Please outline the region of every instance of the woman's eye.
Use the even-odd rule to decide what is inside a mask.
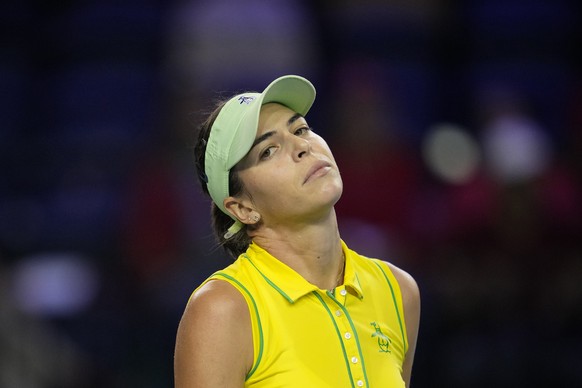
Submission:
[[[260,154],[260,158],[261,160],[269,158],[271,155],[272,157],[273,149],[274,147],[272,146],[267,148]]]
[[[301,127],[297,129],[294,134],[297,136],[299,136],[312,129],[309,127]]]

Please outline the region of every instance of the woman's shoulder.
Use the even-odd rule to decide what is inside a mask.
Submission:
[[[352,258],[358,265],[366,271],[372,273],[384,273],[386,276],[385,269],[387,267],[394,278],[397,282],[402,295],[403,303],[406,305],[411,305],[416,308],[420,303],[420,293],[418,285],[414,278],[409,273],[390,262],[383,260],[362,255],[348,248]]]
[[[206,334],[214,336],[238,332],[243,326],[242,324],[249,315],[248,307],[246,302],[240,291],[227,281],[211,278],[204,283],[194,291],[187,303],[180,322],[179,329],[182,332],[183,336],[188,338]]]
[[[233,319],[248,313],[248,308],[245,299],[237,288],[229,282],[216,278],[211,278],[195,290],[187,304],[184,314],[190,314],[199,317],[205,317],[205,319]]]
[[[197,289],[188,302],[178,328],[174,360],[175,366],[176,386],[192,386],[200,384],[206,386],[241,386],[253,362],[253,346],[250,321],[248,309],[244,299],[238,290],[228,282],[219,280],[210,280]]]
[[[230,283],[220,280],[209,280],[196,290],[188,301],[179,325],[176,342],[175,357],[176,370],[182,382],[191,381],[206,381],[211,385],[215,386],[220,378],[232,378],[232,374],[239,377],[243,380],[253,361],[253,349],[251,325],[249,311],[245,300],[239,291]],[[211,364],[209,360],[216,360]]]
[[[366,256],[359,253],[350,249],[349,249],[352,258],[357,262],[359,266],[364,266],[364,268],[380,269],[384,265],[388,267],[390,271],[396,279],[401,288],[409,289],[412,291],[418,290],[417,284],[414,278],[407,272],[388,261]]]
[[[389,262],[385,261],[384,262],[389,268],[396,279],[399,285],[401,292],[404,305],[418,305],[420,302],[420,291],[417,283],[413,276],[404,270]]]
[[[420,293],[418,285],[413,276],[403,269],[388,261],[364,256],[356,252],[352,251],[354,255],[352,256],[358,263],[358,265],[363,266],[369,271],[374,272],[380,271],[387,275],[385,269],[388,268],[390,273],[396,281],[400,290],[404,304],[415,307],[420,304]]]

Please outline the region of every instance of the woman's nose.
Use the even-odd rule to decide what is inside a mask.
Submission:
[[[307,140],[300,138],[295,138],[297,139],[295,142],[295,147],[293,155],[296,160],[297,161],[301,160],[304,156],[308,155],[311,151],[311,145],[308,140]]]

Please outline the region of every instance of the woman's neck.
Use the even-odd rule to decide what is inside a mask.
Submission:
[[[288,227],[278,226],[277,228],[261,227],[252,237],[254,242],[269,252],[273,256],[293,269],[311,283],[322,289],[330,289],[334,288],[343,281],[343,273],[344,259],[336,217],[334,213],[326,222]]]

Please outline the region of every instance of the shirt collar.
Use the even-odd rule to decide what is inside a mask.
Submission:
[[[274,257],[268,252],[253,242],[249,247],[246,253],[243,255],[262,276],[267,282],[272,287],[291,303],[312,292],[319,290],[318,287],[310,283],[306,280],[294,270]],[[345,256],[344,283],[339,288],[345,287],[347,291],[353,294],[361,300],[363,297],[362,289],[357,272],[357,266],[353,256],[355,253],[347,247],[345,243],[341,241],[343,251]]]

